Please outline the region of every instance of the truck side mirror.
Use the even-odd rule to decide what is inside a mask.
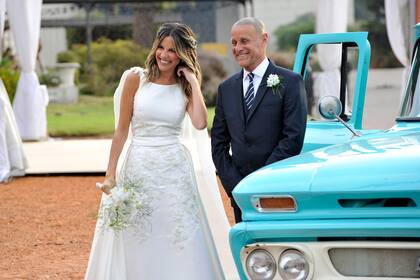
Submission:
[[[353,136],[361,136],[361,134],[352,128],[338,116],[342,113],[342,105],[340,101],[337,97],[333,96],[324,96],[319,100],[318,107],[319,112],[322,117],[326,119],[331,120],[337,119],[339,121],[347,128],[352,132]]]

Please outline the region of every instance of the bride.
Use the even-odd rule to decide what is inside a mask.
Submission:
[[[112,142],[105,182],[99,185],[103,192],[95,233],[85,278],[106,280],[121,279],[162,280],[167,279],[207,279],[212,280],[224,278],[213,240],[209,235],[210,230],[207,219],[202,207],[190,153],[180,141],[182,123],[186,112],[196,129],[204,129],[207,125],[207,112],[200,89],[201,71],[197,59],[195,35],[187,25],[179,23],[167,23],[162,25],[158,31],[144,69],[129,70],[124,73],[115,96],[119,118]],[[132,138],[120,171],[116,180],[118,160],[129,134],[131,125]]]

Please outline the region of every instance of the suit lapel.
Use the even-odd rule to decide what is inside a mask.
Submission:
[[[270,62],[264,75],[257,91],[256,96],[254,100],[254,103],[247,117],[247,123],[256,110],[256,109],[260,103],[264,96],[268,88],[267,85],[267,79],[269,75],[270,74],[274,73],[273,66],[271,62]]]
[[[245,121],[243,103],[243,82],[242,84],[243,78],[243,69],[241,72],[237,73],[237,75],[234,81],[234,90],[235,98],[234,103],[235,101],[235,106],[239,112],[240,118],[243,124]]]

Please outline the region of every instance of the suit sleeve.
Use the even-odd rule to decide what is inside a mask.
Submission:
[[[226,191],[229,197],[231,197],[234,188],[242,178],[242,176],[233,164],[231,156],[229,152],[231,143],[231,137],[225,117],[225,113],[223,105],[223,99],[221,95],[221,90],[219,85],[217,98],[216,102],[215,115],[211,132],[212,158],[219,176]]]
[[[294,75],[287,85],[284,97],[282,113],[283,115],[282,138],[269,157],[266,162],[267,165],[286,158],[299,154],[302,148],[305,134],[307,117],[306,93],[302,79],[300,75]]]

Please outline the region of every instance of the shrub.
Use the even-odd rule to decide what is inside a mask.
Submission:
[[[227,73],[219,57],[215,54],[208,52],[200,51],[198,54],[198,59],[201,67],[202,73],[202,90],[206,105],[209,106],[215,106],[218,86],[222,80],[226,77]]]
[[[385,23],[374,20],[368,20],[360,22],[358,25],[351,26],[351,30],[365,30],[369,31],[368,38],[371,44],[371,68],[385,68],[402,67],[400,63],[394,54],[391,48],[388,38]]]
[[[39,83],[45,85],[49,87],[54,87],[58,86],[61,82],[61,81],[60,77],[55,74],[51,71],[48,71],[48,72],[40,74],[39,77]]]
[[[78,62],[79,60],[77,54],[71,51],[65,51],[58,53],[57,58],[57,62],[60,63],[74,62]]]
[[[299,17],[293,22],[289,24],[278,27],[275,32],[275,36],[277,37],[277,46],[278,50],[289,51],[295,52],[296,48],[298,44],[299,36],[302,34],[315,33],[315,17],[311,12],[310,14],[306,14]]]
[[[384,17],[384,11],[378,12],[378,10],[384,9],[379,7],[374,6],[379,4],[383,6],[383,2],[377,2],[373,7],[377,14],[371,19],[366,19],[348,27],[348,31],[368,31],[369,33],[368,38],[371,44],[372,55],[371,58],[371,68],[401,67],[401,65],[393,53],[388,40]],[[298,42],[300,34],[315,33],[315,16],[312,14],[308,14],[300,17],[290,24],[278,27],[275,33],[277,40],[277,48],[282,51],[288,51],[295,52]],[[273,59],[280,65],[287,65],[287,60],[282,56],[274,55]],[[372,3],[368,1],[365,3]]]
[[[13,102],[14,97],[16,90],[19,78],[19,72],[13,61],[7,58],[3,58],[3,59],[0,63],[0,75],[1,79],[3,82],[7,92],[9,96],[10,102]]]
[[[108,39],[113,40],[123,39],[128,40],[132,38],[133,28],[132,23],[127,25],[122,25],[114,26],[110,25],[104,26],[95,26],[92,30],[92,40],[95,41],[102,37],[110,38]],[[78,26],[76,27],[66,27],[67,41],[69,47],[75,44],[84,44],[86,41],[86,28],[83,26]]]
[[[92,56],[92,64],[89,70],[86,62],[87,50],[86,45],[74,45],[66,56],[75,58],[75,61],[81,63],[80,76],[81,93],[86,94],[102,96],[112,95],[124,70],[134,66],[143,66],[149,50],[142,47],[128,40],[121,40],[113,41],[106,39],[101,39],[91,44]]]

